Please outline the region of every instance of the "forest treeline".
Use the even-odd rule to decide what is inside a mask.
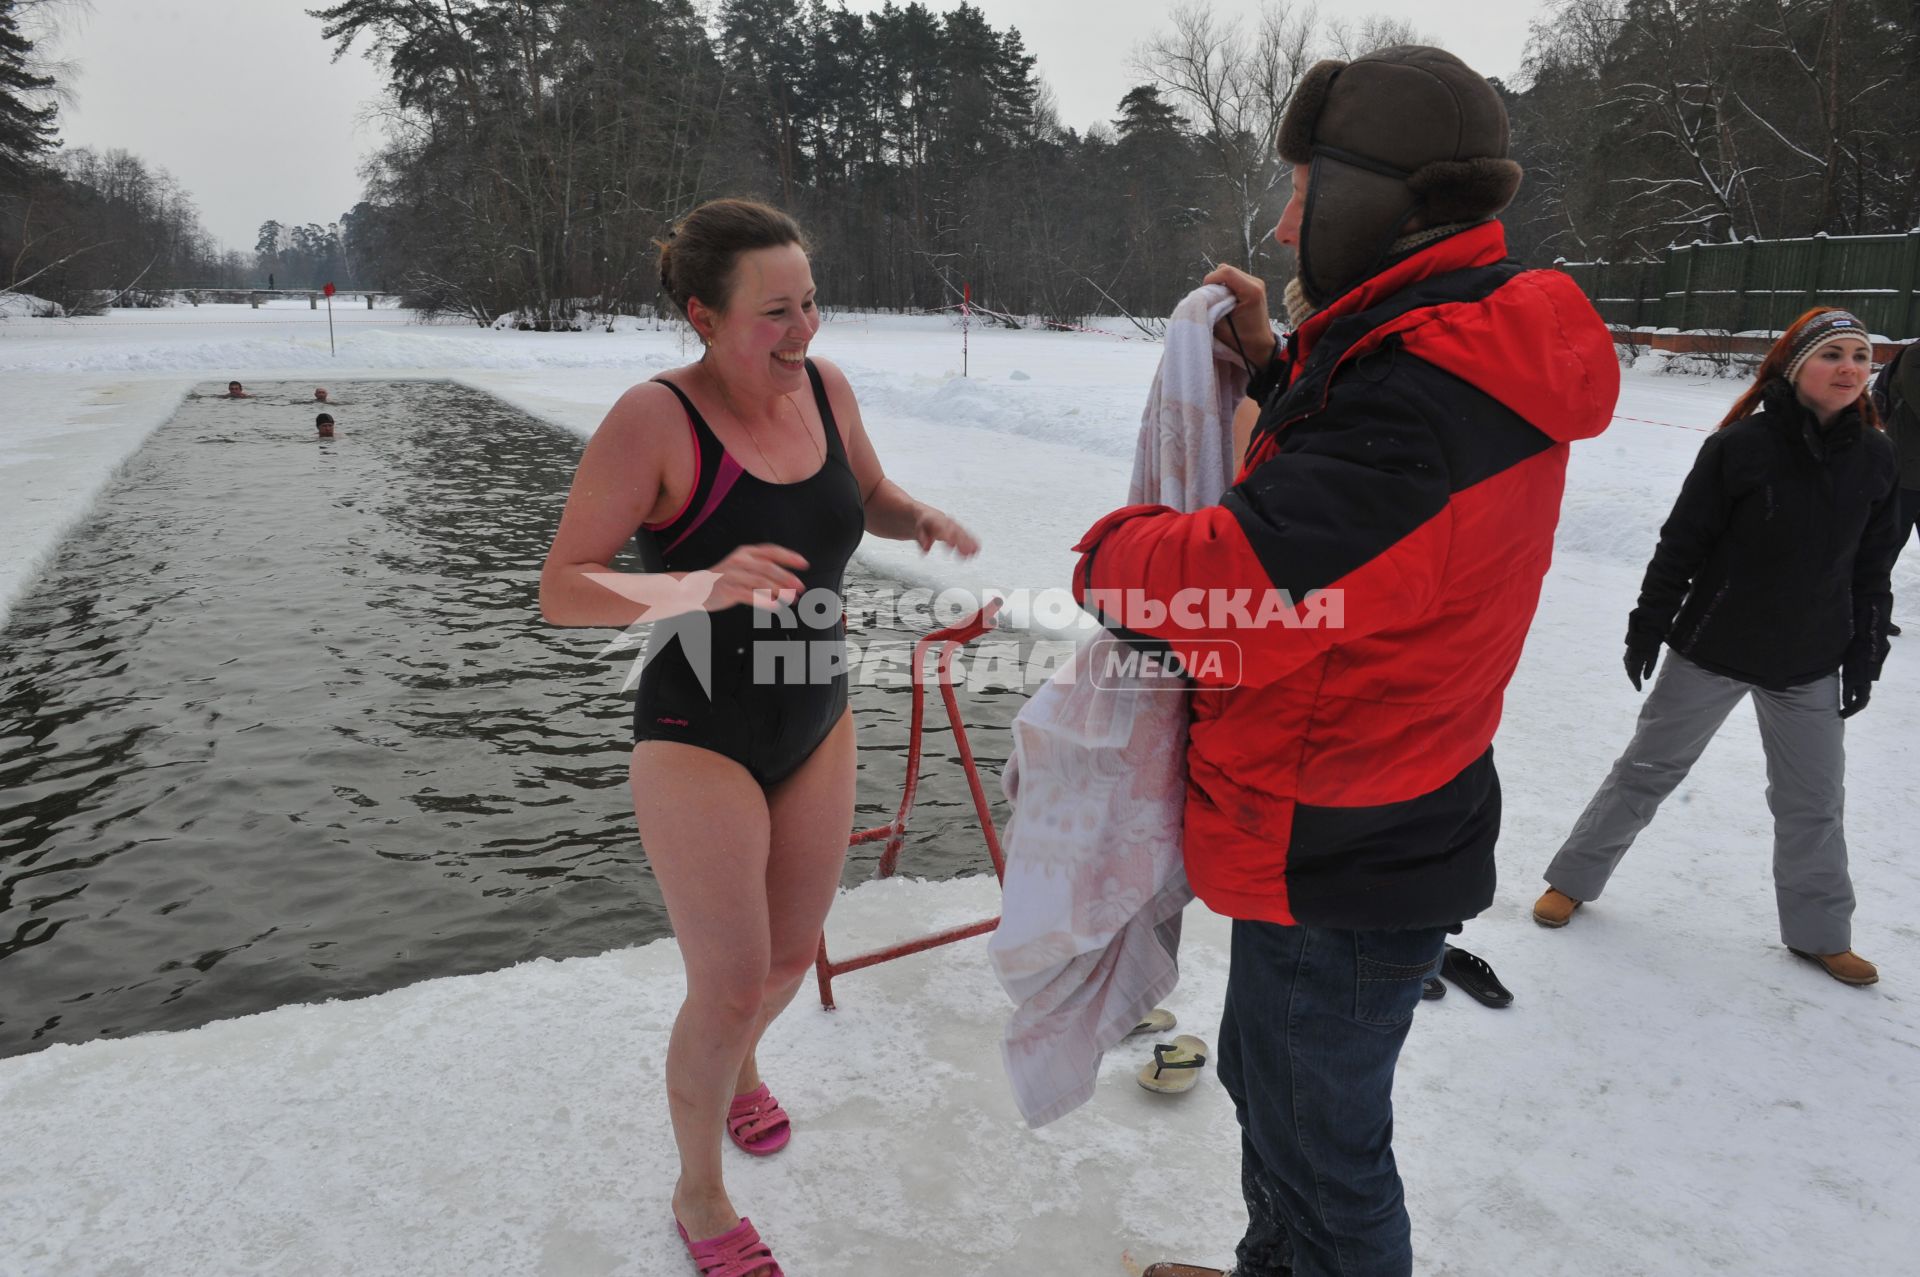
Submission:
[[[337,56],[374,56],[388,75],[383,144],[366,164],[364,198],[333,224],[266,225],[247,260],[216,251],[159,170],[146,170],[156,195],[141,206],[107,175],[126,162],[17,144],[5,103],[43,101],[6,78],[8,12],[61,0],[0,0],[0,263],[0,286],[69,246],[111,238],[60,268],[74,288],[122,289],[137,270],[151,283],[251,269],[255,282],[308,287],[321,275],[397,291],[425,310],[486,320],[509,312],[536,326],[567,325],[580,313],[643,312],[659,303],[653,242],[694,204],[722,194],[755,194],[792,211],[810,232],[822,298],[839,307],[932,308],[957,303],[963,283],[983,305],[1015,315],[1163,314],[1213,262],[1231,262],[1279,279],[1291,264],[1267,236],[1289,189],[1270,142],[1294,86],[1315,60],[1412,40],[1446,44],[1448,34],[1276,0],[1251,11],[1191,2],[1175,8],[1129,64],[1136,82],[1103,121],[1082,130],[1064,124],[1017,29],[996,29],[978,8],[888,4],[866,13],[810,0],[342,0],[310,11]],[[1527,182],[1505,218],[1516,254],[1529,261],[1642,259],[1675,242],[1904,231],[1920,221],[1920,0],[1561,0],[1534,26],[1522,74],[1503,85]],[[123,226],[78,229],[85,217],[155,218],[173,227],[170,249]]]
[[[121,149],[59,148],[57,119],[68,66],[48,58],[46,36],[60,19],[79,10],[76,0],[0,0],[0,291],[19,291],[79,310],[147,303],[186,283],[242,285],[252,271],[251,255],[223,249],[205,229],[190,194],[165,170]]]

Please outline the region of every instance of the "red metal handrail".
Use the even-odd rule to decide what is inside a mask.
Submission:
[[[885,839],[875,877],[892,877],[897,867],[917,789],[922,753],[922,735],[925,713],[925,659],[928,652],[938,646],[937,677],[977,815],[997,878],[1004,879],[1004,859],[984,788],[964,728],[950,671],[957,649],[991,629],[1002,602],[995,598],[966,620],[923,636],[913,648],[911,667],[911,732],[902,800],[893,822],[852,834],[850,847]],[[995,930],[999,921],[997,917],[892,945],[837,961],[829,958],[824,930],[815,964],[822,1006],[833,1009],[832,981],[835,976]]]

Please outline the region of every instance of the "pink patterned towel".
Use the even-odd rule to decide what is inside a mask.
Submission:
[[[1181,842],[1189,698],[1156,685],[1118,686],[1077,677],[1122,641],[1103,631],[1083,644],[1072,662],[1037,692],[1015,720],[1004,785],[1014,810],[1004,837],[1007,857],[1002,920],[988,948],[997,976],[1016,1005],[1003,1040],[1003,1059],[1022,1115],[1036,1128],[1068,1113],[1092,1096],[1100,1061],[1178,981],[1177,955],[1182,911],[1192,897],[1184,872]],[[1191,510],[1217,503],[1233,480],[1232,418],[1249,378],[1238,356],[1214,340],[1211,328],[1233,305],[1227,289],[1209,285],[1188,296],[1174,311],[1143,419],[1129,499]]]

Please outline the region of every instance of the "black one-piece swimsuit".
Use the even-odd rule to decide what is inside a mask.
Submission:
[[[745,471],[722,445],[684,392],[664,380],[689,415],[698,464],[693,490],[681,511],[666,524],[640,526],[634,537],[646,572],[687,572],[710,569],[741,545],[771,543],[794,550],[807,560],[800,603],[775,614],[743,603],[717,612],[686,615],[657,623],[637,691],[633,739],[675,741],[714,751],[741,764],[763,786],[775,784],[799,769],[837,723],[848,703],[844,614],[840,606],[845,566],[864,534],[864,504],[818,371],[810,360],[805,365],[824,429],[826,458],[812,476],[786,485],[762,480]],[[695,672],[701,648],[710,654],[710,693]]]

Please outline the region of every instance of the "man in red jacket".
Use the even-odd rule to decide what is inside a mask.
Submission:
[[[1184,516],[1164,507],[1130,507],[1106,516],[1081,541],[1076,591],[1109,626],[1189,673],[1193,683],[1184,860],[1196,894],[1236,922],[1218,1065],[1242,1125],[1243,1186],[1250,1218],[1234,1277],[1402,1277],[1412,1271],[1409,1223],[1391,1147],[1391,1091],[1398,1054],[1448,931],[1492,900],[1501,798],[1490,746],[1548,567],[1571,440],[1596,436],[1609,424],[1620,381],[1609,332],[1567,276],[1513,265],[1496,217],[1520,182],[1498,93],[1454,56],[1411,45],[1312,68],[1293,97],[1277,145],[1295,169],[1294,193],[1275,235],[1299,260],[1286,300],[1295,329],[1282,350],[1269,330],[1264,285],[1231,267],[1214,272],[1241,300],[1222,335],[1249,356],[1259,409],[1238,480],[1219,505]],[[1153,1277],[1194,1277],[1214,1270],[1160,1263]]]

